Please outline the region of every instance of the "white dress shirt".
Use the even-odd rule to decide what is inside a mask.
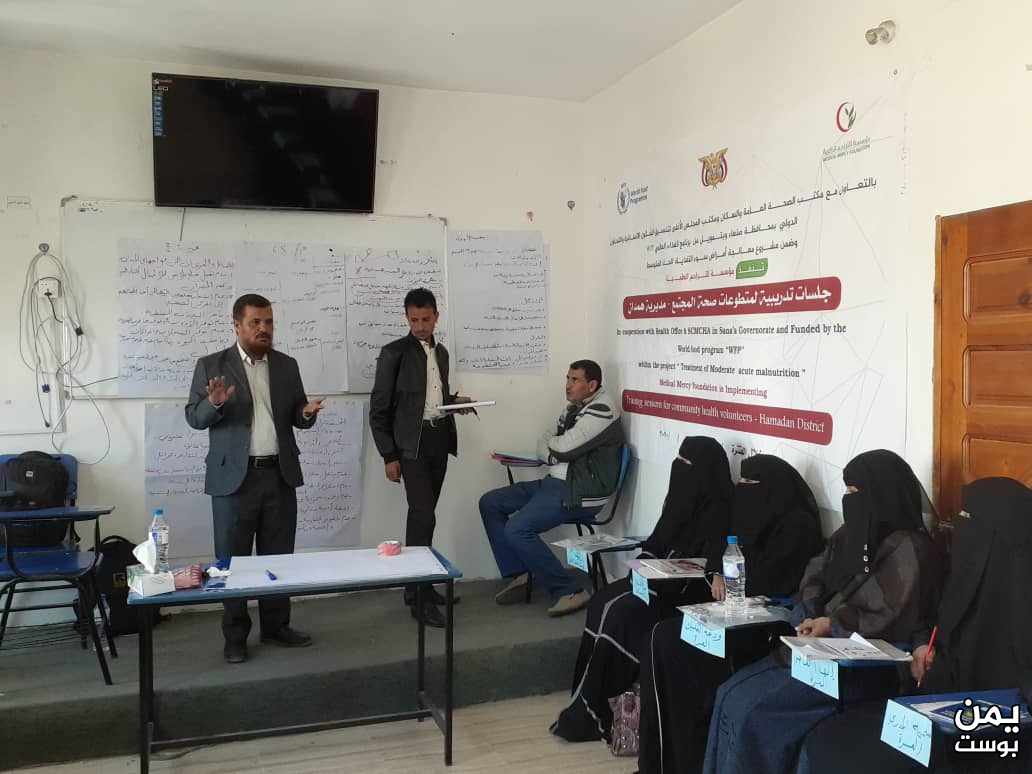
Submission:
[[[269,360],[267,355],[258,360],[253,360],[237,342],[237,346],[241,357],[253,400],[253,415],[249,451],[249,456],[266,456],[278,454],[278,443],[271,406],[269,371]]]
[[[442,405],[443,392],[442,383],[436,357],[436,345],[432,346],[428,341],[419,340],[427,356],[426,391],[423,415],[424,420],[441,418],[444,414],[438,410],[438,406]]]

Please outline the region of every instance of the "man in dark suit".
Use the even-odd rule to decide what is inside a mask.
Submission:
[[[255,542],[258,555],[293,553],[297,512],[296,487],[303,485],[298,449],[292,427],[303,429],[313,426],[324,399],[307,400],[296,360],[273,349],[273,317],[271,303],[261,295],[247,294],[235,300],[232,320],[239,339],[230,348],[198,359],[185,412],[188,425],[196,429],[208,429],[210,446],[206,462],[205,492],[212,497],[216,557],[251,555]],[[311,637],[290,627],[290,598],[259,600],[261,640],[293,648],[311,645]],[[225,639],[225,661],[236,664],[247,659],[247,639],[251,626],[245,600],[224,602],[223,631]]]
[[[433,335],[438,318],[436,300],[431,290],[421,288],[409,291],[404,300],[406,318],[410,328],[410,334],[385,345],[379,355],[370,403],[370,423],[374,442],[384,461],[387,480],[395,483],[404,482],[408,504],[405,542],[406,546],[431,546],[436,521],[435,509],[443,487],[449,453],[457,456],[457,433],[453,415],[438,410],[444,404],[471,402],[469,397],[451,395],[448,382],[449,356],[444,346],[436,342]],[[438,606],[444,602],[436,590],[416,608],[414,588],[406,588],[404,601],[412,607],[412,616],[431,626],[442,627],[446,624]]]

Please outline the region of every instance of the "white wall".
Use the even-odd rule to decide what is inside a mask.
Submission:
[[[584,118],[586,183],[589,201],[584,240],[585,254],[607,233],[605,215],[611,210],[614,184],[638,160],[690,133],[744,124],[763,125],[764,115],[775,115],[813,94],[825,94],[867,77],[895,73],[910,82],[906,105],[908,134],[905,263],[895,268],[900,285],[909,289],[909,336],[907,458],[925,485],[931,485],[934,237],[935,217],[1032,198],[1032,149],[1027,128],[1032,120],[1032,47],[1027,34],[1032,27],[1032,5],[1025,0],[1002,0],[988,4],[964,0],[902,0],[857,4],[836,0],[796,0],[780,3],[748,0],[587,102]],[[666,465],[642,464],[635,494],[632,530],[647,532],[658,516],[668,474]],[[897,37],[890,45],[868,46],[862,33],[886,18],[897,22]],[[603,349],[613,326],[608,318],[594,329],[593,348]],[[603,298],[607,281],[589,279],[588,297]],[[685,424],[684,435],[707,429]]]
[[[459,462],[453,460],[442,498],[435,544],[470,577],[497,575],[475,505],[481,491],[505,483],[504,472],[488,460],[494,448],[533,450],[535,438],[562,408],[565,368],[572,359],[593,354],[582,349],[580,340],[561,334],[580,326],[583,312],[568,296],[579,280],[580,211],[567,209],[567,199],[580,200],[583,182],[580,146],[581,105],[555,101],[382,87],[376,211],[384,214],[444,216],[454,229],[540,229],[552,250],[552,330],[550,374],[538,377],[452,375],[452,383],[468,395],[498,400],[498,408],[460,419]],[[17,360],[17,304],[25,269],[39,242],[49,242],[60,252],[59,200],[66,195],[143,201],[152,197],[149,77],[152,70],[290,80],[270,73],[216,73],[169,64],[0,49],[0,201],[11,195],[31,195],[32,209],[0,212],[0,256],[6,277],[0,287],[0,353],[8,367],[0,370],[0,419],[4,402],[24,423],[37,417],[32,376]],[[104,531],[142,540],[147,522],[143,494],[143,404],[140,399],[99,402],[115,439],[110,455],[99,464],[81,469],[81,503],[115,503],[118,509],[104,525]],[[388,483],[367,431],[364,470],[363,546],[404,535],[405,500],[402,487]],[[56,436],[65,450],[88,462],[104,449],[101,425],[85,401],[73,405],[66,432]],[[49,435],[2,435],[1,452],[50,447]]]

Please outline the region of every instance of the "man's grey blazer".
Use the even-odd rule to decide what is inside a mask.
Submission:
[[[205,492],[210,495],[221,496],[233,494],[241,487],[247,472],[254,404],[238,348],[235,344],[225,350],[202,357],[197,361],[185,413],[187,424],[198,430],[209,429],[209,452],[206,458]],[[304,429],[314,426],[317,417],[305,418],[302,411],[308,403],[296,360],[280,352],[269,351],[270,398],[279,451],[279,466],[284,481],[294,487],[302,486],[303,479],[293,427]],[[219,410],[207,398],[207,384],[209,379],[224,376],[227,388],[233,384],[235,391]]]

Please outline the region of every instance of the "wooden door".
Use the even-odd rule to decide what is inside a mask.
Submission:
[[[942,519],[952,519],[961,507],[961,485],[985,476],[1010,476],[1032,487],[1032,201],[938,218],[935,293],[936,318],[934,452],[933,496]]]

